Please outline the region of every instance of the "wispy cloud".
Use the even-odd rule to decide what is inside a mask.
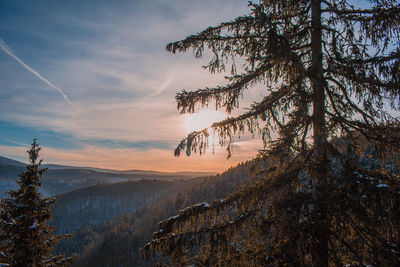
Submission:
[[[146,99],[149,99],[156,96],[160,94],[173,82],[174,78],[173,76],[169,76],[165,81],[160,87],[158,90],[146,97]]]
[[[29,144],[15,141],[7,138],[4,138],[4,142],[5,141],[12,144],[24,147],[25,148],[29,147]]]
[[[0,38],[0,48],[7,54],[14,59],[33,74],[41,80],[60,93],[63,97],[65,101],[74,107],[75,107],[68,97],[63,91],[63,90],[45,78],[35,70],[20,59],[8,45]]]
[[[4,141],[0,146],[0,154],[25,160],[26,148],[10,141],[28,143],[35,135],[43,146],[43,156],[48,162],[71,165],[86,165],[119,169],[192,170],[222,170],[254,156],[258,146],[250,146],[246,143],[238,143],[234,148],[233,158],[226,160],[226,150],[216,147],[215,154],[175,158],[172,149],[185,135],[184,122],[186,117],[177,112],[174,95],[182,89],[193,90],[197,88],[212,87],[225,83],[224,74],[210,75],[207,70],[202,71],[200,66],[208,63],[207,58],[194,60],[191,53],[172,55],[165,51],[165,45],[207,27],[243,14],[246,10],[246,1],[231,0],[229,5],[223,0],[166,1],[154,0],[118,1],[110,7],[108,0],[86,1],[78,6],[62,2],[48,3],[39,7],[28,0],[9,2],[24,13],[5,14],[6,29],[1,37],[11,44],[15,43],[28,54],[23,56],[13,45],[14,51],[0,38],[0,49],[24,67],[10,66],[5,62],[0,62],[0,104],[3,108],[0,120],[14,123],[7,132],[0,130],[0,135]],[[46,77],[60,85],[72,98],[73,104],[79,106],[79,110],[71,109],[69,105],[60,105],[46,90],[56,90],[71,105],[71,101],[63,91],[26,64],[18,56],[35,68],[40,59],[40,71]],[[28,84],[33,79],[41,79],[54,89],[26,91],[37,84]],[[265,88],[257,92],[247,91],[240,106],[247,107],[254,99],[246,101],[246,95],[257,97]],[[25,69],[35,75],[19,77]],[[43,30],[43,23],[48,23],[49,27]],[[39,106],[32,98],[41,101]],[[19,130],[24,127],[29,129]]]
[[[178,65],[183,63],[183,61],[181,57],[176,64],[167,72],[167,76],[165,80],[160,87],[156,91],[145,97],[145,99],[150,99],[161,94],[163,92],[169,87],[174,80],[176,75]]]

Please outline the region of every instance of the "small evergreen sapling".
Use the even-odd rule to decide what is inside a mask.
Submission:
[[[18,189],[7,192],[8,197],[0,201],[0,248],[2,253],[0,255],[0,261],[11,266],[64,266],[70,262],[73,258],[62,255],[56,256],[51,255],[52,250],[61,237],[53,235],[53,227],[48,225],[52,214],[52,208],[55,202],[55,198],[43,197],[39,190],[41,183],[41,179],[47,168],[41,168],[42,160],[38,160],[40,148],[35,138],[28,153],[30,164],[26,167],[26,171],[19,174]]]

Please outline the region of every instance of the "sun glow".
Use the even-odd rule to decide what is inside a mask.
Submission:
[[[189,133],[202,130],[210,126],[215,122],[221,121],[222,120],[226,118],[226,114],[223,113],[219,111],[211,110],[204,110],[197,113],[185,115],[185,123],[184,121],[185,130]]]

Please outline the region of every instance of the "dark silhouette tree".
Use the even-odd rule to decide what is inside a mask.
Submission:
[[[207,129],[189,134],[174,151],[178,157],[183,150],[188,155],[197,151],[203,153],[209,145],[209,134],[219,136],[219,145],[227,147],[229,157],[235,136],[247,132],[261,134],[265,146],[259,157],[270,157],[269,168],[254,167],[255,176],[251,184],[224,200],[196,205],[180,211],[178,215],[159,223],[159,230],[143,251],[147,255],[151,249],[168,252],[169,256],[165,260],[177,264],[185,263],[257,266],[332,266],[355,265],[393,266],[399,262],[399,194],[399,170],[393,162],[399,147],[399,121],[387,109],[398,109],[400,82],[400,63],[399,30],[400,4],[396,1],[370,1],[370,8],[358,8],[343,0],[288,0],[284,1],[262,0],[257,4],[249,2],[251,13],[167,45],[167,50],[174,53],[193,49],[195,57],[201,57],[207,48],[214,56],[205,68],[213,73],[232,69],[226,85],[177,93],[176,100],[181,113],[191,113],[214,102],[216,109],[223,109],[230,114],[239,107],[239,100],[246,91],[256,84],[264,84],[266,94],[262,100],[253,104],[246,113],[213,124]]]
[[[1,262],[13,266],[65,266],[73,259],[62,255],[56,256],[51,255],[52,250],[62,236],[54,236],[52,233],[54,229],[48,224],[52,214],[52,208],[55,202],[55,198],[49,198],[43,197],[39,191],[41,184],[41,179],[46,169],[41,167],[42,160],[38,160],[40,148],[35,138],[29,151],[28,150],[30,164],[26,167],[26,171],[20,173],[18,182],[19,188],[16,190],[11,190],[7,193],[9,197],[1,200],[0,205],[0,214],[1,258]]]

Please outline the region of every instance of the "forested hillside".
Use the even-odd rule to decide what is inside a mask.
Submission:
[[[83,188],[59,195],[55,206],[53,210],[52,225],[56,227],[56,232],[60,234],[69,233],[78,229],[84,226],[95,225],[107,223],[111,219],[130,211],[134,211],[154,202],[157,199],[164,199],[175,193],[182,191],[187,187],[196,183],[196,180],[184,181],[185,180],[177,181],[143,180],[109,184],[100,184]]]
[[[241,183],[248,183],[250,162],[249,162],[228,170],[222,174],[185,182],[171,182],[177,190],[167,197],[159,196],[157,200],[132,212],[128,212],[121,216],[115,218],[107,223],[84,228],[74,233],[70,244],[82,244],[84,245],[79,252],[72,250],[66,246],[66,242],[60,246],[58,252],[68,253],[77,252],[80,254],[75,261],[73,266],[143,266],[145,263],[151,266],[155,263],[156,259],[150,259],[150,261],[143,261],[142,256],[141,249],[151,238],[152,234],[156,229],[156,222],[174,215],[177,211],[195,203],[205,202],[224,197],[228,194],[234,192]],[[155,184],[160,182],[152,181]]]

